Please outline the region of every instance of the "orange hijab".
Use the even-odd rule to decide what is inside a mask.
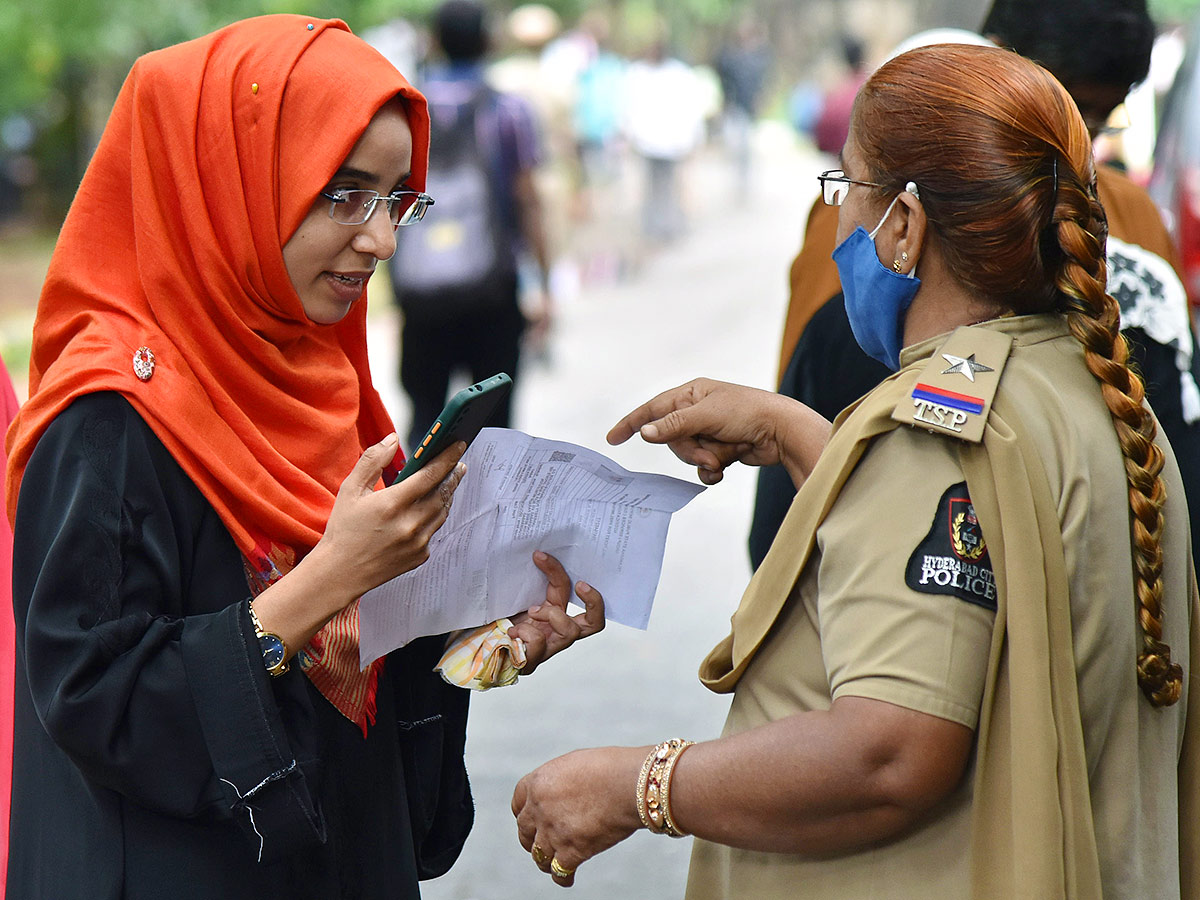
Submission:
[[[25,464],[44,430],[76,397],[96,391],[118,391],[131,403],[214,507],[245,558],[250,591],[256,593],[288,571],[322,536],[338,487],[365,448],[394,430],[372,382],[367,362],[365,296],[336,326],[317,325],[308,320],[285,268],[282,249],[381,106],[398,95],[404,100],[413,137],[412,188],[424,189],[430,126],[424,98],[380,55],[339,21],[275,14],[242,21],[201,38],[142,56],[128,76],[60,234],[41,296],[33,336],[29,399],[8,433],[7,510],[13,520]],[[364,729],[373,718],[378,666],[359,672],[357,603],[333,619],[300,654],[300,666],[337,709]],[[143,382],[135,372],[135,357],[143,347],[153,353],[153,373]]]

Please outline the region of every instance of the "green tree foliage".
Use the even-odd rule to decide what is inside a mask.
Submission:
[[[0,32],[0,119],[49,100],[69,67],[78,66],[91,84],[95,75],[109,83],[117,72],[123,74],[135,58],[144,52],[194,37],[240,18],[269,13],[290,12],[325,17],[342,17],[357,31],[398,16],[424,22],[438,0],[169,0],[0,0],[0,18],[6,25]],[[617,17],[643,20],[654,15],[667,19],[674,32],[686,36],[697,28],[726,21],[738,10],[753,5],[747,0],[544,0],[569,22],[590,6],[607,5]],[[518,4],[518,0],[490,3],[499,14]]]
[[[195,37],[236,19],[260,14],[286,11],[312,15],[370,19],[363,24],[372,24],[386,17],[387,7],[396,5],[378,0],[208,0],[119,0],[0,0],[6,27],[0,31],[0,117],[23,111],[48,99],[72,65],[110,81],[113,70],[124,73],[135,58],[145,52]]]
[[[235,20],[261,14],[287,12],[324,17],[341,17],[357,32],[399,16],[417,23],[424,22],[440,0],[157,0],[0,0],[0,93],[0,124],[20,116],[37,136],[35,145],[27,150],[36,164],[37,180],[26,199],[26,210],[52,223],[64,213],[123,78],[136,58],[146,52],[195,37]],[[704,36],[745,9],[771,0],[544,0],[569,24],[590,6],[606,6],[614,22],[624,22],[632,39],[651,33],[655,21],[667,24],[677,46],[703,45]],[[486,0],[500,17],[521,0]],[[6,149],[0,143],[0,162]]]
[[[341,16],[360,29],[396,14],[394,3],[374,0],[169,0],[0,0],[0,13],[7,26],[0,30],[0,124],[15,116],[24,118],[38,137],[29,152],[35,162],[38,177],[27,198],[26,210],[52,222],[59,218],[69,203],[96,138],[122,80],[134,60],[145,52],[195,37],[242,17],[285,11],[324,17]]]
[[[1200,0],[1149,0],[1148,6],[1151,14],[1157,23],[1178,23],[1186,21],[1200,13]]]

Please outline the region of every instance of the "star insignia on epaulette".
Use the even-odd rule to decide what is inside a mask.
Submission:
[[[965,358],[949,354],[942,354],[943,358],[950,364],[950,368],[945,370],[940,374],[947,374],[958,373],[964,375],[969,381],[974,382],[974,376],[976,372],[993,372],[992,368],[976,362],[974,352],[969,357]]]

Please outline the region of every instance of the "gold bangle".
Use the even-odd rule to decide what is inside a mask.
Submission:
[[[654,833],[663,834],[663,820],[661,812],[660,788],[657,773],[662,764],[670,755],[672,745],[680,739],[673,739],[659,743],[650,753],[644,767],[646,776],[644,781],[639,786],[639,809],[644,809],[647,828]]]
[[[639,817],[646,828],[655,833],[683,837],[685,833],[678,829],[669,815],[668,806],[669,798],[668,793],[670,776],[678,755],[694,742],[676,738],[660,743],[651,751],[642,767],[637,786],[636,800]]]
[[[661,777],[661,797],[664,827],[664,832],[668,835],[675,838],[681,838],[689,834],[677,826],[671,813],[670,800],[670,788],[675,766],[685,750],[695,743],[690,741],[683,741],[680,745],[665,763],[663,769]]]
[[[636,789],[636,804],[639,817],[643,826],[649,830],[653,830],[648,814],[646,803],[646,797],[648,777],[659,748],[657,745],[647,756],[640,771]]]

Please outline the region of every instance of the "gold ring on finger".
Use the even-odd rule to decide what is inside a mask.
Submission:
[[[568,878],[574,874],[575,869],[567,869],[554,857],[550,864],[551,874],[559,878]]]
[[[550,859],[546,851],[536,844],[534,844],[531,849],[531,856],[536,865],[543,868]]]

